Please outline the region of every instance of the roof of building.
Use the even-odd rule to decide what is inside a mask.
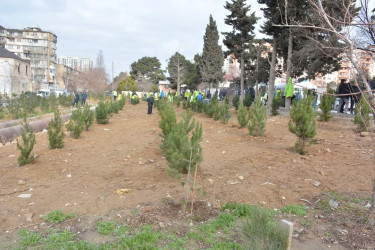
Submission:
[[[162,85],[168,85],[171,83],[167,80],[165,81],[159,81],[159,84]]]
[[[11,58],[22,61],[26,62],[28,61],[26,61],[20,57],[11,52],[12,51],[7,50],[4,48],[0,46],[0,58]]]

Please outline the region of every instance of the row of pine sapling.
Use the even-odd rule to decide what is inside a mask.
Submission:
[[[92,125],[95,117],[98,124],[107,124],[112,113],[117,113],[124,108],[125,103],[125,99],[120,99],[122,100],[106,102],[100,101],[95,111],[91,110],[89,104],[82,107],[80,106],[72,111],[69,121],[65,126],[71,137],[75,139],[79,138],[83,130],[88,131]],[[31,129],[25,117],[24,120],[21,135],[22,142],[17,139],[17,149],[20,150],[20,155],[18,159],[18,164],[21,166],[33,162],[35,158],[32,152],[34,146],[36,142],[35,138],[35,134]],[[49,123],[47,129],[48,133],[49,147],[51,149],[64,148],[64,140],[65,134],[63,129],[64,125],[61,118],[59,110],[55,109],[54,116]]]
[[[159,125],[162,131],[161,137],[162,139],[162,143],[160,147],[163,155],[169,163],[168,175],[174,178],[180,179],[182,175],[187,175],[182,182],[185,188],[185,206],[189,199],[189,193],[192,192],[191,207],[191,213],[194,202],[194,195],[196,183],[196,177],[200,162],[202,161],[202,152],[200,144],[202,137],[202,125],[194,120],[193,117],[194,113],[190,110],[182,114],[182,118],[178,123],[177,121],[174,109],[172,104],[168,102],[159,100],[156,106],[159,112],[161,118]]]

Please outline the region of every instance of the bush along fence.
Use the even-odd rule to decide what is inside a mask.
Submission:
[[[196,177],[200,162],[202,161],[202,150],[200,144],[202,137],[202,125],[194,120],[193,117],[194,113],[189,110],[182,114],[182,118],[180,122],[177,122],[175,112],[172,104],[165,101],[159,101],[156,107],[157,107],[161,118],[159,125],[162,131],[161,137],[162,139],[162,143],[160,147],[163,155],[169,163],[169,167],[167,171],[170,177],[180,179],[184,174],[186,176],[182,183],[185,188],[185,206],[188,201],[190,192],[194,193],[194,189],[196,185]],[[194,196],[191,201],[192,207],[194,203]],[[193,174],[194,172],[194,178],[192,179]]]

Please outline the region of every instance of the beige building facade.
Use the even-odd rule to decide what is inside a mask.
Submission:
[[[51,32],[45,31],[37,27],[30,27],[23,29],[8,29],[0,26],[0,46],[12,52],[24,60],[30,62],[32,81],[32,90],[35,91],[42,89],[53,88],[56,78],[56,69],[55,69],[57,60],[56,53],[57,36]]]

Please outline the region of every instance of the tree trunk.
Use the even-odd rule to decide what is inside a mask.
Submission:
[[[369,226],[370,228],[374,228],[375,230],[375,177],[373,180],[373,187],[372,198],[372,202],[371,211],[369,219]]]
[[[243,53],[241,53],[241,73],[240,88],[241,92],[240,99],[241,103],[243,103],[244,97],[244,64]]]
[[[259,96],[260,96],[259,91],[259,86],[258,88],[259,80],[259,66],[260,50],[260,44],[259,44],[257,52],[257,59],[256,74],[257,74],[256,79],[256,95]]]
[[[286,83],[288,83],[289,77],[290,77],[292,72],[292,62],[293,44],[293,38],[292,29],[293,28],[289,27],[289,33],[288,50],[287,68]],[[287,98],[285,97],[285,104],[286,110],[290,110],[291,100],[291,98]],[[285,95],[285,93],[283,94]]]
[[[277,54],[276,50],[277,46],[277,42],[275,38],[274,39],[274,40],[272,52],[272,56],[270,70],[270,77],[268,87],[268,94],[267,107],[269,112],[271,112],[273,99],[273,95],[274,87],[276,72],[276,58]]]

